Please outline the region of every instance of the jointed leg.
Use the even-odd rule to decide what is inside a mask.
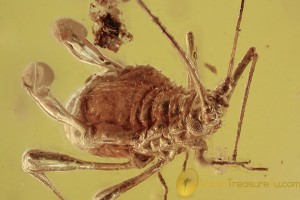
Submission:
[[[94,200],[113,200],[117,198],[122,194],[132,188],[139,184],[147,179],[155,173],[159,172],[162,167],[166,164],[166,161],[162,160],[159,160],[158,162],[140,174],[135,177],[134,177],[109,188],[105,189],[105,190],[98,193],[94,198]]]
[[[251,161],[241,161],[241,162],[234,160],[230,161],[224,160],[210,160],[206,158],[205,157],[204,155],[207,149],[202,149],[197,152],[197,158],[200,163],[200,164],[207,165],[228,165],[242,167],[248,170],[255,171],[267,171],[268,169],[269,168],[259,167],[253,167],[247,165],[250,164]]]
[[[53,32],[57,39],[67,47],[73,55],[77,57],[81,61],[107,68],[111,70],[116,72],[120,72],[124,67],[120,64],[110,59],[102,54],[91,42],[86,39],[87,34],[87,30],[80,23],[75,21],[71,19],[59,19],[55,24],[53,28]]]
[[[237,154],[238,144],[240,137],[242,125],[246,108],[247,101],[250,89],[250,87],[251,83],[255,68],[256,63],[258,58],[258,54],[256,53],[254,48],[251,48],[246,55],[242,61],[238,66],[233,75],[234,75],[234,80],[237,80],[240,76],[241,71],[246,67],[251,60],[252,60],[251,68],[250,69],[247,82],[245,91],[242,103],[242,107],[241,109],[239,121],[238,125],[236,138],[234,150],[232,157],[232,161],[236,161]]]
[[[243,120],[247,101],[249,93],[251,83],[256,63],[258,58],[258,54],[256,52],[255,48],[250,48],[244,57],[235,70],[233,70],[234,63],[236,50],[238,42],[239,35],[243,12],[244,8],[244,4],[245,0],[241,0],[240,10],[239,15],[236,26],[235,33],[232,50],[228,69],[227,74],[227,78],[225,83],[224,88],[231,88],[231,90],[227,95],[227,100],[229,100],[240,77],[250,62],[252,61],[251,67],[249,73],[246,87],[243,99],[241,112],[239,121],[238,126],[236,138],[234,150],[232,157],[232,161],[236,161],[238,144],[240,136]]]
[[[251,61],[251,65],[249,73],[245,91],[242,103],[242,106],[238,125],[236,138],[234,150],[232,157],[232,161],[236,161],[237,154],[238,144],[240,137],[243,120],[246,109],[246,105],[250,89],[251,83],[255,68],[256,63],[258,59],[258,55],[254,47],[253,47],[248,50],[246,54],[235,70],[233,71],[232,75],[227,77],[222,86],[222,92],[226,93],[224,94],[223,94],[227,102],[231,97],[231,96],[237,84],[239,79]],[[220,88],[215,89],[219,91]]]
[[[247,165],[250,164],[251,161],[250,160],[248,161],[244,161],[240,162],[236,161],[225,161],[221,160],[219,161],[215,160],[217,161],[211,161],[211,163],[209,164],[216,165],[225,165],[240,166],[248,170],[257,171],[267,171],[268,169],[269,168],[259,167],[252,167]]]
[[[69,113],[51,94],[50,90],[50,86],[54,79],[54,73],[52,69],[46,64],[41,62],[37,62],[29,65],[24,71],[22,75],[22,84],[25,89],[32,97],[40,107],[43,110],[51,117],[56,120],[63,123],[68,125],[71,127],[76,129],[80,135],[81,138],[78,140],[84,142],[85,147],[90,148],[97,147],[103,143],[103,138],[99,137],[95,138],[93,134],[93,130],[87,125]],[[121,138],[115,139],[113,136],[111,142],[117,142],[121,143]]]
[[[167,200],[168,188],[168,187],[165,180],[164,179],[161,173],[159,171],[158,173],[158,177],[160,181],[164,188],[164,200]]]
[[[22,75],[22,82],[23,86],[26,90],[33,98],[42,109],[51,117],[59,121],[69,125],[77,129],[79,132],[84,133],[88,131],[88,127],[83,123],[77,119],[67,112],[65,108],[52,96],[50,92],[50,88],[49,88],[52,83],[54,79],[54,73],[50,67],[46,64],[41,62],[37,62],[29,65],[24,71]]]
[[[182,169],[184,172],[186,170],[187,162],[189,157],[189,153],[190,152],[186,151],[185,158]]]
[[[58,191],[45,174],[45,172],[65,171],[76,170],[123,170],[133,168],[135,168],[135,166],[131,161],[123,163],[107,163],[89,162],[74,158],[64,154],[50,152],[33,149],[35,150],[30,150],[26,152],[23,156],[22,165],[23,163],[23,169],[27,172],[33,176],[38,179],[48,187],[62,200],[64,200],[62,194]]]

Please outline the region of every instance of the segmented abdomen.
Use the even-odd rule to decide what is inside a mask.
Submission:
[[[112,132],[111,134],[118,132],[128,132],[135,134],[143,130],[151,128],[155,124],[167,125],[176,123],[180,117],[185,115],[188,110],[186,107],[190,104],[194,96],[194,94],[188,92],[182,88],[175,86],[172,82],[154,68],[146,66],[132,68],[126,69],[117,77],[102,77],[103,81],[100,80],[93,88],[85,92],[85,97],[81,105],[84,115],[86,123],[92,126],[102,132]]]
[[[154,133],[157,127],[167,129],[176,125],[183,126],[185,118],[187,114],[195,96],[194,92],[187,91],[180,87],[175,86],[169,79],[153,68],[148,66],[140,66],[138,67],[125,69],[117,76],[103,76],[95,80],[94,86],[84,91],[83,98],[81,102],[81,110],[84,122],[93,128],[95,137],[99,137],[120,145],[128,145],[128,151],[130,151],[130,144],[134,141],[140,140],[142,134],[147,136],[147,133]]]

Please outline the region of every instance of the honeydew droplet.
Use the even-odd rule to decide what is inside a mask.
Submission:
[[[184,171],[182,171],[179,175],[177,179],[176,186],[178,194],[185,197],[189,196],[196,190],[198,183],[198,176],[197,172],[193,169],[187,169]]]

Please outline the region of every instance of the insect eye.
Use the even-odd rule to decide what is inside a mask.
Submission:
[[[185,197],[189,196],[196,190],[198,183],[198,176],[197,172],[193,169],[187,169],[184,171],[182,171],[179,175],[177,179],[176,186],[178,194]]]

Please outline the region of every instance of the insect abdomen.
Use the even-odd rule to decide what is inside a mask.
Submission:
[[[179,87],[174,88],[170,88],[165,90],[157,88],[153,90],[150,94],[146,96],[144,100],[141,108],[140,119],[143,125],[150,129],[152,125],[159,126],[169,127],[184,121],[190,109],[189,109],[196,94],[187,92],[183,88]]]
[[[142,112],[145,99],[152,91],[161,90],[165,90],[173,87],[173,84],[163,75],[152,67],[140,66],[142,67],[128,68],[124,69],[117,77],[102,78],[96,83],[94,87],[86,89],[83,93],[84,98],[81,103],[81,110],[83,114],[85,123],[93,128],[96,134],[98,132],[102,134],[118,134],[118,133],[134,135],[146,128],[144,123],[141,121],[138,113]]]
[[[165,125],[174,124],[183,113],[189,109],[185,108],[190,105],[194,95],[180,87],[176,87],[169,79],[153,68],[148,66],[141,66],[133,68],[126,68],[116,77],[107,79],[103,78],[92,88],[85,91],[84,98],[81,104],[81,109],[83,113],[85,122],[95,129],[95,133],[99,132],[109,134],[113,134],[121,132],[132,135],[138,134],[139,132],[150,128],[154,124],[160,123]],[[189,99],[187,103],[185,99]]]

